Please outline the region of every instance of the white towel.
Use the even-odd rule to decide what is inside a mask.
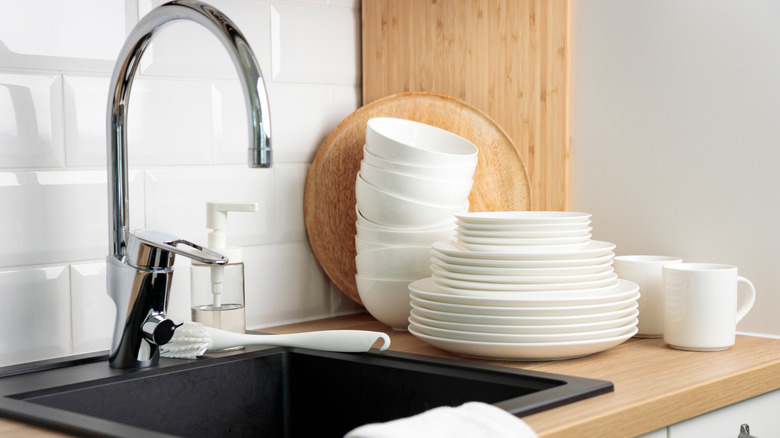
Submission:
[[[537,438],[536,433],[521,419],[495,406],[479,402],[469,402],[457,407],[443,407],[435,408],[414,416],[391,421],[384,423],[374,423],[361,426],[348,433],[345,438],[489,438]]]

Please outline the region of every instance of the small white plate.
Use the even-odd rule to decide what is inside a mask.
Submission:
[[[573,283],[586,283],[596,281],[604,280],[614,277],[613,269],[610,267],[600,272],[578,275],[519,275],[521,276],[505,275],[465,274],[458,272],[452,272],[434,263],[430,265],[431,271],[441,277],[453,280],[476,283],[497,283],[504,284],[525,285],[546,284],[555,283],[565,285],[569,285]]]
[[[605,263],[590,265],[566,267],[552,267],[548,268],[540,267],[533,268],[493,267],[487,267],[450,263],[444,260],[436,253],[431,259],[431,263],[449,272],[474,275],[495,276],[509,276],[513,277],[526,276],[546,276],[544,277],[556,276],[560,277],[593,274],[602,272],[613,271],[611,257]]]
[[[577,248],[561,248],[555,249],[554,246],[540,250],[536,247],[531,247],[527,249],[514,251],[477,251],[466,249],[460,244],[452,240],[434,242],[431,246],[434,250],[453,257],[458,257],[491,260],[562,260],[585,259],[603,256],[614,250],[616,245],[612,243],[594,240],[584,245],[575,245]]]
[[[548,223],[578,223],[585,222],[590,220],[591,214],[587,213],[573,212],[549,211],[491,211],[487,212],[468,212],[456,214],[455,217],[460,221],[466,223],[491,224],[525,224]]]
[[[545,307],[539,306],[522,306],[518,307],[508,306],[472,305],[429,300],[413,290],[410,292],[411,302],[422,309],[453,314],[448,316],[449,320],[454,320],[462,315],[466,315],[466,320],[458,320],[464,322],[477,322],[494,324],[505,322],[500,318],[493,320],[476,320],[471,317],[496,316],[519,317],[572,316],[590,316],[618,311],[625,311],[630,307],[636,307],[640,293],[636,291],[627,297],[610,302],[591,304],[586,304],[566,306],[549,306]]]
[[[598,304],[613,302],[625,299],[639,291],[639,286],[635,283],[619,278],[616,285],[600,295],[586,296],[559,296],[549,293],[536,294],[522,293],[513,294],[502,292],[494,293],[487,296],[472,296],[452,294],[442,291],[435,283],[432,277],[428,277],[409,283],[409,289],[424,298],[435,301],[459,304],[487,306],[534,307],[568,306]]]
[[[635,317],[628,323],[622,326],[602,330],[571,333],[533,334],[519,334],[487,333],[444,329],[430,326],[423,323],[414,317],[409,317],[410,326],[425,334],[442,338],[470,341],[483,342],[537,343],[582,341],[607,338],[620,335],[636,327],[638,321]]]
[[[461,295],[476,295],[481,296],[485,294],[513,294],[521,296],[525,294],[549,295],[559,295],[569,293],[582,296],[587,294],[591,296],[600,295],[608,292],[617,285],[618,274],[610,273],[608,277],[597,281],[566,283],[508,284],[504,283],[490,283],[455,280],[443,277],[434,273],[432,277],[439,288],[445,291]]]
[[[455,229],[457,234],[464,236],[479,238],[508,239],[535,239],[568,238],[588,236],[593,227],[586,227],[570,230],[566,230],[518,231],[509,231],[501,229],[497,230],[475,230],[459,227]]]
[[[481,333],[528,334],[552,334],[575,333],[604,330],[625,326],[635,321],[639,313],[636,309],[627,315],[620,318],[610,319],[601,321],[569,324],[523,325],[507,324],[485,324],[452,322],[447,320],[442,320],[426,317],[432,315],[421,308],[414,306],[410,314],[420,323],[433,327],[445,329]]]
[[[539,223],[517,224],[499,224],[477,223],[467,223],[457,220],[453,221],[458,229],[479,232],[521,232],[525,233],[530,232],[553,232],[574,231],[583,232],[590,229],[591,225],[590,221],[571,223]]]
[[[478,237],[459,234],[456,237],[456,241],[462,244],[468,248],[467,244],[475,246],[484,247],[489,251],[492,250],[496,251],[501,250],[505,247],[509,248],[535,246],[539,247],[554,246],[559,246],[584,245],[590,240],[591,234],[581,236],[546,238],[521,238],[493,237]]]
[[[480,342],[447,339],[420,333],[417,329],[410,325],[409,330],[412,334],[425,342],[443,350],[471,357],[490,359],[521,361],[559,360],[568,359],[586,356],[607,350],[620,344],[635,335],[638,331],[635,327],[625,333],[609,338],[582,341],[539,343],[514,343]]]
[[[412,298],[410,305],[424,316],[436,320],[467,324],[507,325],[536,326],[582,324],[609,321],[626,317],[636,312],[639,304],[635,300],[619,310],[604,312],[596,312],[588,314],[553,316],[500,316],[471,314],[449,313],[424,308],[417,299]]]
[[[455,265],[467,266],[474,267],[523,269],[540,268],[574,268],[587,267],[607,263],[612,263],[615,255],[612,251],[598,257],[579,259],[545,260],[536,259],[528,260],[495,260],[464,257],[455,257],[449,256],[435,249],[431,250],[432,255],[442,261]]]

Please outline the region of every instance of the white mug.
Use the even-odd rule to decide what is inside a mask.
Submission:
[[[663,336],[663,326],[664,322],[662,269],[665,265],[682,263],[682,259],[674,257],[646,255],[627,255],[614,257],[613,268],[619,278],[631,281],[639,285],[640,296],[638,300],[639,313],[637,326],[638,330],[636,337],[653,338],[659,338]]]
[[[755,301],[755,289],[752,283],[744,277],[738,276],[737,268],[731,265],[696,263],[682,263],[664,266],[663,271],[664,299],[664,341],[672,348],[695,351],[717,351],[727,349],[735,343],[736,324],[748,313]],[[746,296],[738,306],[738,294],[742,290]]]

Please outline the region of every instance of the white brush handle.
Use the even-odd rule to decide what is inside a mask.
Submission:
[[[377,340],[382,339],[384,343],[379,350],[385,350],[389,347],[390,339],[387,333],[357,330],[334,330],[275,335],[256,335],[235,333],[203,326],[209,335],[210,339],[206,351],[215,351],[237,346],[260,345],[269,345],[308,348],[328,351],[351,352],[367,352]]]

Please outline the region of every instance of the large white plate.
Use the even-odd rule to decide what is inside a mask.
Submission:
[[[454,215],[460,221],[466,223],[491,224],[518,224],[541,223],[578,223],[590,220],[591,214],[578,212],[544,211],[487,211],[483,212],[467,212]]]
[[[523,361],[558,360],[568,359],[586,356],[600,352],[619,345],[636,334],[638,330],[634,328],[626,333],[610,338],[582,341],[539,343],[507,343],[467,341],[447,339],[420,333],[417,329],[410,325],[409,330],[416,337],[440,349],[471,357],[502,360]]]
[[[510,324],[485,324],[453,322],[436,318],[436,314],[426,309],[413,305],[410,315],[414,317],[417,322],[433,327],[452,330],[483,333],[526,334],[548,334],[577,333],[610,329],[628,325],[636,319],[639,313],[636,308],[625,316],[601,321],[567,324],[522,325]]]
[[[576,315],[546,316],[542,315],[522,316],[500,316],[471,314],[450,313],[427,309],[421,306],[420,302],[413,297],[411,301],[411,306],[424,316],[433,319],[444,321],[467,324],[534,326],[566,325],[595,323],[620,319],[632,314],[638,309],[638,304],[635,300],[619,310]]]
[[[442,259],[437,255],[431,256],[431,262],[435,265],[449,272],[463,274],[489,276],[541,276],[548,277],[555,276],[559,277],[583,275],[612,271],[613,260],[610,258],[603,263],[591,265],[566,267],[534,268],[488,267],[450,263]]]
[[[531,259],[533,260],[496,260],[473,258],[463,256],[453,257],[432,249],[432,256],[451,265],[508,269],[557,268],[584,268],[605,263],[612,263],[615,255],[612,251],[598,257],[579,259],[549,260]]]
[[[544,284],[535,286],[540,286],[540,289],[526,289],[522,290],[514,289],[501,290],[497,288],[491,289],[482,288],[480,289],[471,289],[446,285],[442,282],[451,282],[454,280],[449,280],[438,277],[434,275],[433,278],[437,288],[447,293],[454,295],[481,297],[496,297],[500,298],[505,296],[515,298],[536,298],[559,297],[586,297],[597,296],[609,293],[617,286],[617,275],[613,274],[614,278],[607,281],[602,285],[598,286],[583,288],[564,288],[546,287],[551,285]]]
[[[501,224],[479,223],[466,223],[455,219],[455,224],[459,229],[471,231],[508,232],[553,232],[590,230],[590,221],[571,223],[539,223],[517,224]]]
[[[558,296],[549,293],[535,294],[522,293],[518,294],[498,293],[487,296],[475,296],[457,295],[441,291],[431,276],[410,283],[409,289],[424,298],[435,301],[471,305],[491,306],[536,307],[569,306],[595,304],[613,302],[627,298],[639,290],[639,286],[635,283],[622,279],[617,279],[617,285],[601,295],[593,296]]]
[[[581,237],[590,235],[589,234],[593,227],[579,227],[574,229],[562,230],[541,230],[517,231],[498,229],[500,230],[474,230],[466,228],[458,227],[455,230],[457,234],[464,236],[484,238],[505,239],[538,239],[561,238]]]
[[[535,343],[585,341],[607,338],[618,336],[632,330],[636,327],[638,320],[635,318],[625,325],[603,330],[569,333],[533,334],[517,334],[489,333],[444,329],[426,325],[411,315],[409,318],[410,326],[421,333],[442,338],[470,341],[481,342]]]
[[[615,276],[611,267],[600,272],[577,275],[568,275],[564,276],[556,275],[519,275],[521,276],[505,275],[468,274],[457,272],[452,272],[435,264],[428,266],[434,274],[444,278],[466,282],[478,283],[494,283],[505,284],[528,285],[557,283],[563,285],[569,285],[573,283],[586,283],[610,279]]]
[[[526,250],[508,251],[475,251],[467,249],[452,240],[437,241],[431,245],[433,249],[448,256],[474,259],[497,260],[564,260],[585,259],[599,257],[606,255],[614,249],[616,245],[612,243],[594,240],[586,244],[573,249],[566,250],[558,249],[547,249],[539,250],[538,247],[530,247]],[[550,246],[547,248],[553,248],[556,246]]]
[[[626,311],[627,308],[636,306],[640,293],[636,291],[624,298],[609,302],[593,304],[586,304],[566,306],[550,306],[546,307],[538,306],[531,307],[527,306],[516,307],[510,306],[489,306],[461,304],[429,300],[414,291],[410,291],[411,303],[427,310],[457,314],[448,316],[452,321],[455,317],[464,315],[468,318],[490,316],[525,317],[542,316],[592,316],[617,311]],[[468,319],[463,322],[479,322],[484,323],[484,321]],[[491,320],[490,324],[497,323]]]
[[[485,247],[489,250],[494,247],[498,248],[494,250],[500,250],[504,247],[514,248],[516,246],[522,247],[531,246],[576,245],[582,245],[588,242],[591,236],[590,234],[580,235],[582,236],[540,238],[521,238],[499,237],[485,237],[469,236],[461,233],[457,233],[456,240],[464,246],[468,244]]]

